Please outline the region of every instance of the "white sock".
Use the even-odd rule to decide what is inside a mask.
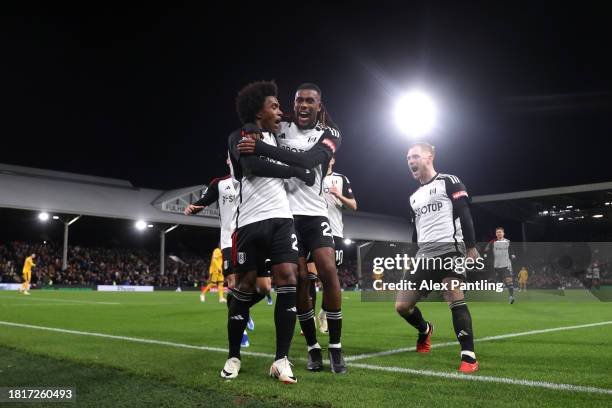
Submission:
[[[309,352],[314,349],[321,349],[321,347],[318,342],[311,346],[308,346],[308,352]]]

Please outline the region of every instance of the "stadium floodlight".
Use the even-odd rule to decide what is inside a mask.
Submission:
[[[571,205],[567,205],[566,207],[567,209],[571,209],[574,207]]]
[[[147,226],[148,228],[152,228],[155,226],[152,224],[148,224]]]
[[[591,217],[595,218],[602,218],[603,216],[603,214],[596,214]]]
[[[55,215],[51,218],[54,220],[58,220],[59,218],[59,216]]]
[[[405,94],[399,98],[396,104],[394,114],[396,124],[400,131],[404,133],[410,137],[417,138],[424,136],[433,130],[436,123],[437,113],[436,107],[430,96],[420,91],[412,91]]]
[[[345,245],[349,245],[352,244],[353,241],[351,239],[347,238],[345,239],[344,240]]]
[[[146,229],[147,227],[147,223],[143,220],[137,220],[134,225],[136,229],[142,231]]]
[[[564,217],[559,217],[558,219],[559,221],[563,221],[564,219]]]
[[[612,204],[611,202],[605,202],[605,205],[608,206]]]
[[[41,221],[45,222],[49,220],[49,214],[46,212],[40,212],[38,215],[38,219]]]

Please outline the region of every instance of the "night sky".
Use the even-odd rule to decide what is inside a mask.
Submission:
[[[406,167],[405,152],[410,141],[396,130],[391,116],[396,96],[415,85],[432,93],[440,108],[440,126],[428,140],[437,147],[436,169],[459,176],[474,195],[597,182],[611,181],[610,149],[612,132],[612,70],[609,13],[586,5],[563,8],[554,3],[537,5],[512,3],[514,7],[438,6],[383,2],[370,9],[312,3],[253,2],[250,6],[149,8],[108,8],[105,3],[62,9],[49,5],[13,11],[3,4],[0,75],[2,81],[0,162],[125,179],[140,187],[171,189],[203,183],[227,172],[223,159],[228,134],[239,125],[233,102],[239,88],[253,80],[275,79],[279,85],[282,108],[289,112],[295,87],[306,80],[320,84],[327,107],[343,133],[343,145],[338,154],[336,170],[350,177],[361,210],[404,216],[409,193],[417,186]]]

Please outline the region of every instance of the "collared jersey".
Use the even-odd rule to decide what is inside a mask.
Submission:
[[[354,197],[350,183],[347,177],[338,173],[332,172],[331,174],[326,176],[323,181],[323,188],[324,196],[327,202],[328,208],[328,216],[332,230],[332,235],[343,238],[344,237],[343,232],[344,227],[343,222],[343,215],[342,213],[343,205],[334,195],[329,192],[332,186],[335,186],[341,192],[344,197],[351,199]]]
[[[323,195],[323,174],[327,174],[327,167],[332,156],[340,145],[340,133],[337,129],[329,127],[322,127],[319,123],[311,129],[299,129],[295,123],[282,121],[276,139],[279,147],[295,152],[307,152],[320,143],[329,153],[325,163],[317,165],[313,170],[315,174],[315,182],[313,186],[307,186],[305,182],[296,178],[286,179],[285,185],[292,215],[322,216],[328,217],[327,201]]]
[[[459,216],[455,214],[453,206],[456,200],[467,199],[468,195],[465,187],[456,176],[438,173],[427,183],[420,186],[410,197],[410,208],[417,234],[418,249],[417,256],[431,257],[453,252],[466,253]]]
[[[236,229],[255,222],[275,218],[293,218],[289,205],[283,179],[250,175],[244,175],[239,163],[240,157],[237,146],[242,137],[240,129],[232,133],[229,138],[229,145],[230,157],[235,178],[238,182],[237,194]],[[261,131],[261,138],[263,142],[273,146],[277,146],[275,137],[271,132]],[[260,159],[283,165],[280,162],[261,156]]]

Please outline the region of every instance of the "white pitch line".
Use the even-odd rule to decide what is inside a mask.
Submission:
[[[505,384],[526,386],[544,388],[556,390],[562,390],[585,393],[593,393],[608,394],[612,395],[612,389],[608,389],[570,384],[556,383],[552,383],[541,381],[523,380],[510,378],[475,375],[469,375],[452,372],[439,372],[427,370],[420,370],[398,367],[379,366],[360,363],[351,363],[349,367],[354,367],[371,370],[398,373],[402,373],[433,377],[463,380],[467,381],[488,382]]]
[[[612,324],[612,321],[601,322],[572,326],[567,326],[545,329],[514,333],[478,338],[474,339],[475,342],[481,342],[505,339],[510,338],[530,335],[577,329],[607,325]],[[416,347],[408,347],[372,353],[368,353],[350,356],[345,357],[345,361],[355,361],[374,357],[378,357],[402,353],[415,351]],[[452,346],[457,346],[457,341],[433,344],[432,343],[431,348],[438,348]]]
[[[365,369],[369,370],[412,374],[416,375],[443,378],[449,378],[470,381],[486,382],[535,387],[576,392],[587,393],[612,394],[612,389],[608,389],[570,384],[549,383],[549,382],[515,379],[511,378],[461,374],[452,372],[439,372],[427,370],[419,370],[401,367],[385,366],[379,366],[360,363],[350,363],[350,367]],[[48,331],[61,333],[121,340],[139,343],[152,344],[179,348],[209,351],[223,353],[227,353],[228,349],[213,347],[199,346],[156,340],[112,335],[93,332],[88,332],[32,325],[10,322],[0,321],[1,325]],[[241,351],[241,354],[258,357],[271,358],[276,357],[273,354]],[[298,360],[305,361],[305,359],[297,358],[293,360]]]
[[[219,348],[215,347],[199,346],[149,339],[121,336],[107,334],[94,332],[89,332],[65,329],[33,325],[10,322],[0,321],[0,325],[13,326],[18,327],[55,332],[78,335],[113,339],[139,343],[154,344],[181,348],[202,350],[207,351],[228,353],[228,349]],[[245,352],[241,351],[242,354],[260,357],[276,357],[272,354],[253,352]]]
[[[0,296],[0,300],[5,299],[17,299],[27,301],[44,301],[57,302],[80,303],[91,304],[114,305],[119,305],[122,303],[114,302],[109,302],[89,301],[75,300],[63,299],[41,298],[35,298],[22,296],[18,297],[10,296]]]

